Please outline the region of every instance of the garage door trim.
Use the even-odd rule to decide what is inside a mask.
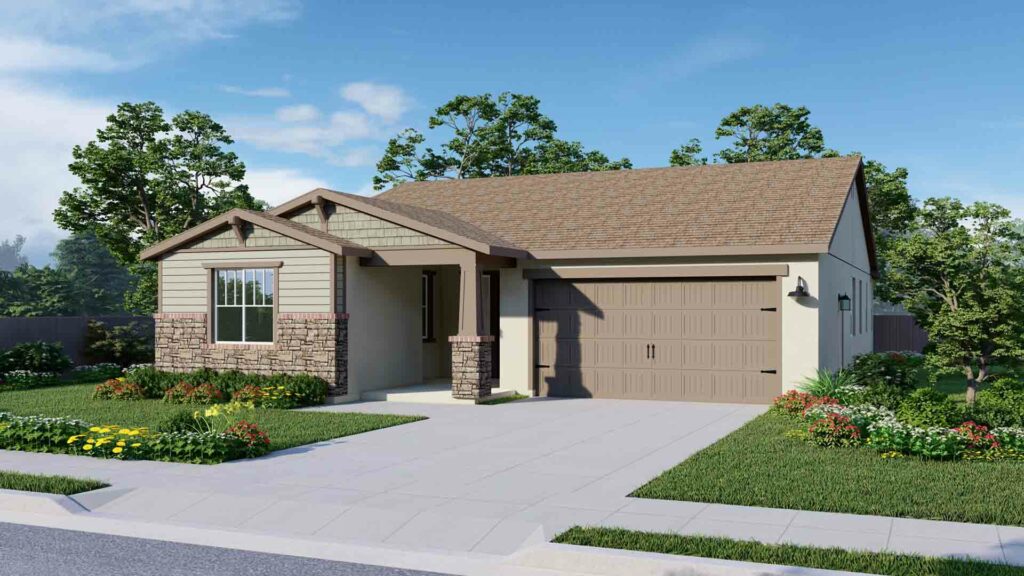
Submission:
[[[523,277],[531,280],[548,279],[606,279],[693,278],[711,278],[784,277],[789,275],[789,264],[743,264],[741,265],[673,265],[651,266],[561,266],[523,270]]]

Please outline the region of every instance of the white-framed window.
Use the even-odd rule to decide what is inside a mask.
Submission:
[[[432,271],[423,271],[421,278],[421,333],[422,341],[429,342],[434,340],[434,305],[435,273]]]
[[[273,343],[274,316],[275,280],[276,269],[270,268],[259,269],[216,269],[214,287],[214,323],[213,338],[216,343]]]

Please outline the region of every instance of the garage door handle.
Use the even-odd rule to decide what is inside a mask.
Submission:
[[[651,346],[649,343],[646,347],[646,358],[649,359],[651,358]]]
[[[651,357],[652,359],[656,358],[656,345],[651,344]]]
[[[772,369],[768,370],[761,370],[760,372],[764,374],[776,374],[778,370]]]

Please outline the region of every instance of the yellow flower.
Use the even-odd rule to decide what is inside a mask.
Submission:
[[[95,443],[95,440],[93,438],[89,438],[85,441],[88,443]]]
[[[101,432],[101,428],[97,426],[92,426],[94,427],[90,427],[89,430],[91,432]]]
[[[111,431],[109,427],[105,427],[101,429],[100,428],[99,433],[100,433],[106,434],[111,432],[109,431]]]
[[[123,441],[118,441],[116,445],[119,447],[123,447],[127,444]]]
[[[83,446],[83,450],[86,451],[90,451],[93,449],[93,445],[91,444],[86,444]]]
[[[122,452],[124,448],[120,447],[116,447],[111,451],[115,454],[118,454]]]
[[[137,448],[141,446],[143,444],[139,443],[135,443],[131,444],[132,449],[133,448]]]
[[[94,444],[98,447],[108,443],[111,441],[110,438],[101,438]]]

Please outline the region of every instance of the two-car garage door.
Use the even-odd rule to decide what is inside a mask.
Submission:
[[[766,403],[781,392],[779,287],[773,279],[715,279],[600,281],[539,280],[535,282],[536,352],[540,395],[580,397]]]

